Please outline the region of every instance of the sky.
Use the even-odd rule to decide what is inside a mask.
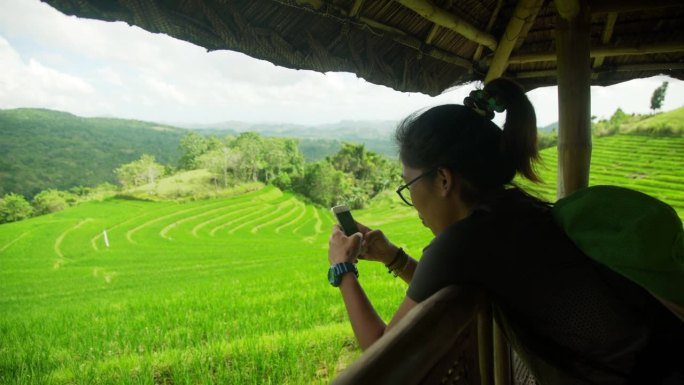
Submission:
[[[162,34],[154,34],[121,22],[108,22],[70,17],[37,0],[0,0],[0,109],[27,107],[45,108],[70,112],[80,116],[106,116],[178,124],[209,124],[235,120],[256,123],[291,123],[311,125],[333,123],[345,120],[399,120],[421,108],[447,103],[459,103],[477,84],[464,86],[435,97],[417,93],[404,93],[357,78],[354,74],[335,72],[323,73],[285,68],[232,51],[216,51],[209,53],[203,48]],[[665,111],[684,106],[684,82],[663,76],[631,81],[608,87],[592,87],[592,114],[600,118],[608,118],[618,107],[629,113],[648,113],[652,91],[664,81],[670,82],[663,107]],[[530,91],[528,96],[535,107],[539,127],[558,120],[557,87],[546,87]]]

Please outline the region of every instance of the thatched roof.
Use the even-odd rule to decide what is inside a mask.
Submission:
[[[152,32],[163,33],[212,50],[232,49],[285,67],[321,71],[349,71],[373,83],[385,85],[400,91],[415,91],[435,95],[451,87],[484,79],[491,66],[496,49],[513,51],[497,61],[505,76],[516,78],[528,89],[556,84],[555,40],[556,2],[541,0],[514,1],[508,0],[137,0],[43,0],[66,14],[110,21],[124,21]],[[592,0],[591,6],[592,85],[608,85],[631,79],[663,74],[684,80],[684,2],[680,0]]]

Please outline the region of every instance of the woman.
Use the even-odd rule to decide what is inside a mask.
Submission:
[[[330,239],[329,260],[334,269],[353,329],[362,348],[368,348],[418,304],[445,286],[456,284],[478,285],[486,290],[495,305],[497,320],[502,326],[510,343],[542,384],[589,383],[683,383],[684,326],[642,288],[597,264],[580,252],[552,220],[549,204],[528,195],[510,183],[516,174],[533,181],[539,181],[533,163],[538,159],[535,112],[523,91],[517,84],[505,79],[496,79],[466,98],[463,105],[443,105],[409,116],[399,127],[396,134],[405,184],[396,191],[406,203],[415,207],[423,223],[436,235],[418,262],[389,241],[380,230],[372,230],[359,224],[360,232],[348,237],[335,225]],[[359,255],[366,260],[379,261],[409,284],[406,297],[387,326],[373,309],[355,274],[347,274],[347,268]],[[503,130],[491,122],[494,112],[507,112]]]

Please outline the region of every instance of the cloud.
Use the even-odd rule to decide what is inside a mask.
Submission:
[[[85,100],[94,94],[95,90],[88,82],[78,77],[60,72],[44,65],[35,59],[29,59],[26,63],[10,45],[7,40],[0,36],[0,106],[12,108],[29,106],[72,110],[83,104]]]
[[[359,79],[353,74],[288,69],[232,51],[207,51],[203,48],[160,34],[154,34],[121,22],[108,22],[70,17],[37,0],[0,0],[0,108],[30,106],[60,109],[87,116],[104,115],[167,122],[211,123],[232,120],[305,123],[310,124],[334,122],[342,120],[399,120],[418,109],[443,103],[460,103],[474,85],[457,88],[434,98],[420,94],[403,93]],[[651,93],[665,78],[660,77],[604,88],[592,87],[592,114],[607,117],[619,106],[630,112],[647,112]],[[536,89],[528,94],[537,111],[539,126],[558,120],[556,87]],[[684,97],[684,82],[671,80],[663,109],[675,109]]]

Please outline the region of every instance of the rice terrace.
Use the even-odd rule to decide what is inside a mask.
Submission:
[[[144,384],[148,385],[221,384],[276,385],[377,383],[357,378],[416,383],[469,383],[505,385],[622,379],[631,384],[681,379],[682,303],[600,266],[542,202],[504,188],[511,183],[551,203],[589,186],[615,184],[662,199],[684,218],[684,2],[591,0],[371,0],[182,1],[4,0],[0,14],[0,385]],[[678,292],[681,230],[669,207],[662,210],[669,221],[622,231],[625,216],[597,214],[597,203],[576,216],[601,223],[588,232],[603,245],[632,250],[649,279]],[[392,245],[375,232],[368,235],[368,261],[354,261],[359,245],[335,230],[331,206],[349,205],[356,220],[387,235]],[[646,250],[624,240],[651,241],[666,227],[674,240],[650,242]],[[442,237],[416,269],[435,232]],[[427,295],[408,296],[405,280]],[[653,254],[654,245],[662,246],[663,269]],[[642,204],[624,203],[625,213],[640,211]]]
[[[3,338],[0,354],[0,382],[8,384],[133,383],[205,383],[280,384],[325,383],[360,354],[338,293],[325,281],[327,239],[333,220],[327,208],[313,205],[275,187],[253,184],[234,196],[185,202],[167,201],[156,202],[110,198],[81,204],[60,212],[0,226],[0,328]],[[684,139],[618,135],[595,139],[593,184],[611,183],[635,188],[665,199],[684,217]],[[391,191],[379,195],[367,209],[357,211],[356,218],[372,227],[379,227],[415,256],[432,238],[409,207],[403,206]],[[405,285],[388,277],[384,267],[361,263],[361,277],[382,317],[389,317],[404,294]],[[543,174],[547,181],[539,191],[553,191],[553,167],[547,166]],[[554,165],[555,148],[543,151],[545,164]],[[108,248],[102,231],[107,230]]]

